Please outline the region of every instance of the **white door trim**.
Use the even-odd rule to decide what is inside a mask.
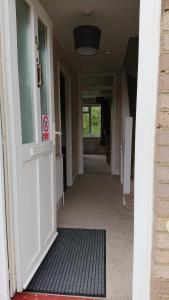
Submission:
[[[80,74],[78,79],[79,85],[79,95],[78,99],[79,103],[78,108],[79,112],[78,125],[78,136],[79,142],[78,140],[79,148],[78,154],[79,158],[79,171],[78,169],[79,174],[84,174],[84,157],[83,140],[83,106],[82,99],[81,82],[81,76]]]
[[[4,108],[5,120],[7,139],[8,157],[8,161],[10,180],[10,190],[9,192],[12,196],[12,202],[16,204],[15,207],[11,207],[13,218],[10,214],[10,220],[14,222],[11,226],[13,231],[11,233],[14,237],[14,228],[18,228],[17,202],[19,196],[18,189],[18,178],[17,176],[19,167],[17,163],[16,144],[17,146],[17,135],[15,135],[13,130],[15,126],[16,119],[14,118],[15,112],[13,97],[16,93],[16,87],[13,83],[12,76],[16,73],[16,69],[14,67],[14,63],[11,55],[11,51],[12,43],[16,40],[13,40],[16,35],[12,32],[15,28],[13,25],[13,13],[15,12],[14,5],[15,2],[11,0],[4,1],[0,1],[0,22],[1,35],[2,55],[3,80],[4,96]],[[15,236],[15,249],[12,249],[14,254],[16,250],[16,245],[19,245],[19,237],[17,233]],[[5,285],[3,286],[5,287],[4,291],[6,294],[7,299],[9,299],[9,290],[8,292]],[[0,277],[5,279],[8,274],[0,274]],[[15,265],[19,261],[19,257],[15,257]],[[5,216],[5,209],[2,214]],[[13,270],[10,270],[11,274],[13,273]],[[3,248],[5,244],[1,244]],[[4,264],[8,262],[4,260]],[[1,267],[0,270],[1,273]]]
[[[1,247],[0,264],[0,299],[8,300],[10,296],[9,285],[8,263],[7,239],[6,233],[7,231],[6,225],[6,221],[5,194],[5,178],[4,167],[5,169],[3,158],[3,140],[1,124],[1,119],[0,121],[0,243]],[[2,61],[3,55],[2,57],[1,47],[0,50],[0,105],[1,107],[3,102],[4,96],[3,76],[2,67]],[[0,46],[2,40],[0,35]],[[5,112],[1,110],[1,114]],[[1,8],[1,4],[0,7],[0,11],[2,11]],[[1,18],[1,13],[0,15],[0,20]],[[0,29],[1,27],[2,23],[1,25],[0,23]]]
[[[5,201],[4,180],[4,176],[3,155],[3,146],[1,126],[0,127],[0,243],[1,247],[0,264],[0,279],[1,277],[0,284],[0,299],[8,300],[10,296],[8,295],[10,294],[9,287],[8,263],[7,245],[6,228],[6,222],[5,205]],[[0,97],[1,99],[1,94]]]
[[[140,0],[140,33],[139,56],[138,82],[137,103],[136,137],[135,162],[135,210],[134,214],[135,218],[134,225],[134,248],[133,281],[133,300],[150,300],[151,265],[152,244],[153,208],[153,200],[154,196],[153,192],[154,180],[154,162],[155,140],[155,123],[157,102],[158,84],[158,68],[159,60],[160,36],[161,0]]]
[[[123,185],[123,201],[124,206],[126,204],[125,199],[125,195],[127,194],[129,195],[131,191],[131,167],[132,149],[132,145],[133,127],[133,117],[127,117],[125,121],[125,126],[124,145],[124,166]]]
[[[117,132],[117,100],[118,102],[117,95],[117,76],[114,76],[114,86],[112,92],[112,96],[111,113],[111,148],[110,152],[111,158],[111,174],[115,175],[119,175],[119,171],[116,167],[116,163],[117,158],[116,153],[116,148],[118,143],[118,139],[117,137],[119,134],[119,132]]]
[[[67,186],[72,186],[73,184],[72,164],[72,108],[71,85],[71,77],[67,71],[62,65],[59,61],[58,63],[58,69],[59,75],[58,73],[59,83],[59,91],[60,89],[60,73],[62,73],[65,79],[65,93],[66,113],[66,143],[67,153],[66,157],[67,167]],[[59,98],[60,98],[60,90],[59,92]],[[62,99],[59,99],[59,104],[60,102],[60,100]],[[61,119],[61,114],[60,117]]]

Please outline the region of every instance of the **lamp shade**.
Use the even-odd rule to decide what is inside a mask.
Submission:
[[[79,55],[84,55],[88,56],[92,55],[96,55],[98,52],[100,41],[101,34],[101,30],[97,27],[90,25],[81,25],[83,26],[76,27],[73,32],[74,38],[75,47],[76,51]]]

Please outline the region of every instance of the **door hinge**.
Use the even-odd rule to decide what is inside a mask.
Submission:
[[[6,145],[6,138],[4,137],[2,137],[2,145]]]

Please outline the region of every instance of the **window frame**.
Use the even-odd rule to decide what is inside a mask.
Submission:
[[[101,133],[101,125],[100,128],[100,134],[98,135],[92,135],[92,107],[100,107],[100,109],[101,109],[101,105],[99,104],[83,104],[83,108],[86,107],[88,108],[88,111],[84,111],[83,109],[83,117],[86,113],[86,115],[89,115],[89,130],[88,135],[84,135],[84,129],[83,132],[83,138],[99,138]],[[101,110],[100,111],[100,116],[101,114]]]

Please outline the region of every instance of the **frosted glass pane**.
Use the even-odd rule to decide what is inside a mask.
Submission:
[[[48,90],[47,71],[47,29],[45,25],[39,20],[38,22],[38,26],[39,44],[39,63],[41,64],[42,68],[42,73],[43,83],[41,87],[40,87],[41,105],[41,114],[43,115],[47,115],[48,113]]]
[[[17,28],[17,35],[18,57],[19,83],[20,91],[20,100],[21,116],[22,138],[22,142],[23,144],[27,143],[34,142],[34,127],[33,108],[33,104],[32,81],[32,65],[31,52],[30,29],[30,8],[25,1],[21,0],[16,0],[16,6]]]

